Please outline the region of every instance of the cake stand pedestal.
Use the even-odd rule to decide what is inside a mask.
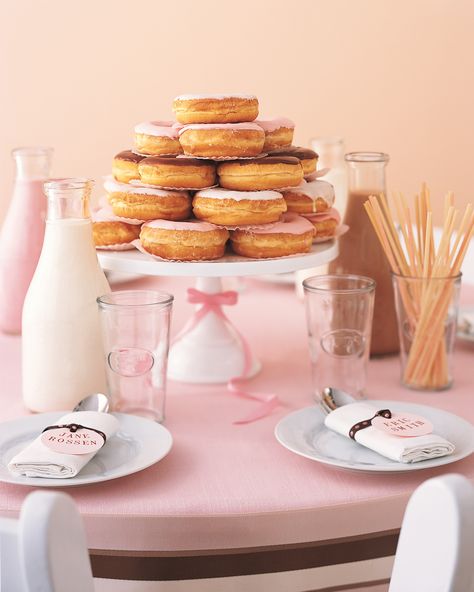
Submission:
[[[136,250],[124,251],[98,251],[99,260],[103,268],[110,271],[157,276],[188,276],[197,278],[196,289],[208,295],[222,293],[222,277],[237,276],[253,276],[284,273],[320,266],[334,259],[338,253],[337,240],[325,243],[314,245],[310,253],[275,259],[250,259],[230,254],[216,261],[194,262],[172,262],[156,260]],[[210,311],[194,326],[176,341],[170,348],[168,364],[168,379],[192,383],[224,383],[237,376],[242,376],[246,365],[246,350],[240,333],[222,316]],[[254,375],[261,369],[259,360],[253,359],[247,377]],[[198,303],[197,310],[204,306]]]

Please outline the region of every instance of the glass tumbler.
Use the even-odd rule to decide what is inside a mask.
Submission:
[[[367,367],[369,355],[374,303],[375,281],[368,277],[352,275],[321,275],[306,279],[303,283],[305,298],[312,376],[313,397],[318,401],[325,387],[341,389],[358,398],[363,398],[366,383]]]
[[[167,365],[169,345],[169,333],[173,296],[166,293],[145,290],[141,291],[118,291],[98,297],[106,362],[108,387],[112,405],[115,411],[139,415],[160,422],[164,420]]]
[[[437,277],[427,278],[403,276],[392,274],[393,278],[400,344],[401,378],[402,384],[409,388],[420,390],[443,390],[449,388],[453,381],[453,352],[457,326],[458,306],[461,282],[461,274],[449,277]]]

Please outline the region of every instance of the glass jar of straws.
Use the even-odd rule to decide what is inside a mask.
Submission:
[[[436,247],[433,234],[433,217],[428,189],[424,184],[420,195],[415,196],[412,208],[402,195],[394,195],[396,218],[392,215],[384,195],[370,196],[364,205],[392,269],[401,349],[402,384],[411,388],[427,390],[442,390],[450,387],[452,383],[452,357],[457,321],[458,303],[461,278],[461,266],[474,232],[474,214],[472,205],[468,203],[463,214],[454,207],[454,196],[450,193],[445,197],[444,224],[440,241]]]

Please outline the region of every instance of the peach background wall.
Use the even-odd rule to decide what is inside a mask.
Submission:
[[[437,197],[451,188],[464,203],[474,197],[472,171],[474,119],[474,35],[474,2],[470,0],[240,0],[232,3],[221,0],[90,0],[72,1],[0,0],[0,23],[0,218],[9,200],[13,169],[8,152],[17,145],[45,144],[55,146],[54,176],[90,176],[97,179],[109,171],[111,156],[131,145],[132,126],[141,120],[169,118],[171,101],[177,93],[231,90],[258,94],[264,115],[289,115],[297,123],[296,142],[306,146],[311,135],[344,135],[348,150],[382,150],[392,155],[388,173],[389,187],[411,193],[426,179]]]

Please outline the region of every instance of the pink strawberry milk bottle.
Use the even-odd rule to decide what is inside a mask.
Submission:
[[[46,147],[21,147],[11,151],[16,165],[16,177],[9,209],[0,232],[0,330],[5,333],[20,334],[23,302],[38,262],[43,242],[45,226],[46,199],[43,190],[44,180],[49,179],[53,149]]]

